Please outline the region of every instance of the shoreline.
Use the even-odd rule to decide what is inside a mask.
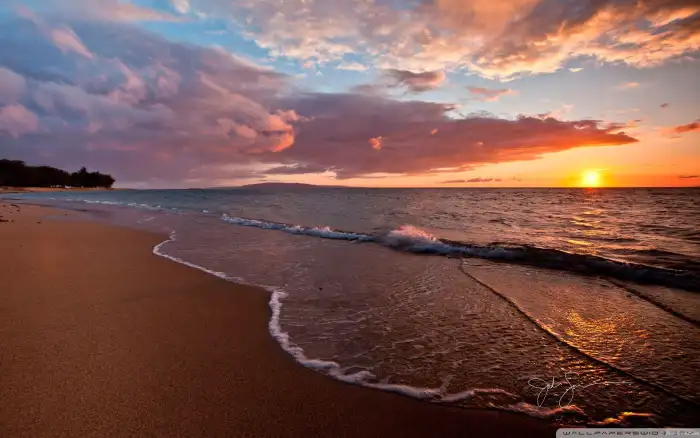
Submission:
[[[432,404],[396,394],[344,383],[299,365],[269,334],[269,291],[233,283],[154,255],[156,248],[167,241],[160,235],[88,222],[44,220],[45,215],[68,212],[21,204],[18,210],[0,202],[0,215],[13,222],[0,223],[0,270],[4,282],[0,307],[0,329],[3,369],[0,378],[4,395],[0,397],[0,435],[15,436],[211,435],[260,436],[376,436],[383,435],[420,436],[444,435],[495,436],[554,436],[555,427],[548,422],[513,413],[489,410],[470,410]]]
[[[97,191],[103,191],[124,190],[117,188],[84,187],[73,187],[69,188],[63,187],[20,187],[0,186],[0,195],[7,194],[37,193],[56,192],[74,192]]]

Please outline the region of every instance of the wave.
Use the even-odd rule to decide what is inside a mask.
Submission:
[[[700,275],[691,271],[677,270],[613,260],[598,256],[572,253],[560,250],[524,245],[493,244],[485,246],[439,238],[417,227],[405,225],[384,233],[373,235],[355,232],[335,230],[329,227],[310,227],[229,216],[224,214],[221,219],[233,224],[322,238],[375,243],[394,249],[414,253],[461,257],[473,257],[565,271],[591,276],[603,276],[625,281],[666,286],[700,292]]]
[[[226,222],[237,225],[280,231],[292,234],[328,239],[373,243],[382,245],[393,249],[420,254],[428,254],[458,257],[473,257],[571,272],[591,276],[602,276],[624,281],[672,287],[691,291],[700,292],[700,274],[697,262],[674,263],[674,269],[637,263],[625,262],[588,254],[579,254],[556,249],[544,248],[528,245],[513,245],[501,242],[484,245],[476,245],[471,243],[439,238],[417,227],[405,225],[386,232],[371,234],[337,230],[327,226],[313,227],[232,216],[224,214],[220,218]],[[141,203],[71,198],[63,198],[64,201],[78,201],[90,204],[116,205],[149,210],[166,211],[175,211],[179,209]],[[647,257],[660,256],[653,250]],[[671,257],[670,253],[664,255]]]
[[[235,277],[219,271],[214,271],[171,255],[162,250],[165,245],[176,240],[176,234],[173,230],[168,239],[154,246],[153,253],[159,256],[231,282],[259,287],[269,292],[271,315],[268,325],[268,330],[284,351],[291,355],[296,362],[307,368],[320,372],[340,381],[382,391],[391,392],[426,401],[445,404],[453,404],[477,399],[481,396],[499,395],[508,397],[515,402],[499,405],[487,403],[486,408],[518,413],[542,419],[554,418],[564,414],[573,414],[587,418],[583,411],[574,405],[552,409],[538,406],[522,401],[522,397],[498,388],[476,388],[453,393],[447,391],[451,378],[445,378],[439,388],[427,388],[383,381],[377,381],[377,377],[367,369],[348,373],[349,369],[358,369],[354,366],[342,367],[338,362],[307,357],[303,349],[294,343],[289,334],[283,330],[280,320],[284,298],[289,294],[282,288],[251,283],[240,277]]]
[[[223,221],[238,225],[283,231],[292,234],[304,235],[329,239],[356,241],[371,241],[375,239],[372,236],[360,233],[356,233],[333,230],[329,227],[306,227],[298,225],[293,225],[246,218],[234,217],[223,214],[222,219]]]

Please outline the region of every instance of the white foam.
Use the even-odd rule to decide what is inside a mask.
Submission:
[[[507,391],[501,389],[495,388],[482,388],[480,389],[473,389],[462,391],[456,393],[450,394],[444,396],[439,400],[442,402],[449,403],[453,403],[462,401],[469,400],[483,394],[490,395],[488,394],[498,395],[502,395],[518,399],[519,397]]]
[[[380,242],[385,245],[393,248],[416,252],[447,253],[459,252],[459,248],[452,246],[441,241],[436,237],[421,229],[410,225],[404,225],[391,231],[381,238]]]
[[[161,251],[161,247],[170,242],[175,241],[176,233],[172,231],[169,238],[157,245],[153,249],[153,253],[159,256],[184,265],[203,271],[207,273],[232,282],[247,284],[242,278],[234,277],[228,275],[222,272],[213,271],[198,265],[188,262],[184,260],[167,254]]]
[[[221,219],[227,222],[240,225],[265,229],[270,229],[283,231],[292,234],[305,235],[329,239],[347,240],[356,241],[371,241],[374,237],[364,234],[338,231],[334,230],[329,227],[305,227],[298,225],[290,225],[253,219],[249,219],[237,217],[233,217],[223,214]]]
[[[268,324],[268,328],[271,335],[279,344],[281,348],[293,357],[298,363],[307,368],[321,372],[337,380],[369,388],[396,393],[418,399],[442,403],[453,403],[469,399],[481,394],[496,394],[516,397],[504,390],[493,388],[473,389],[450,394],[445,392],[451,378],[446,379],[439,388],[425,388],[399,384],[388,383],[388,379],[378,383],[374,374],[366,369],[347,374],[346,369],[357,367],[342,368],[340,364],[334,361],[308,358],[303,349],[294,343],[289,334],[282,329],[280,321],[282,306],[282,301],[288,294],[282,288],[251,283],[242,278],[231,276],[225,273],[211,270],[165,253],[161,250],[164,245],[176,240],[176,234],[173,230],[168,239],[160,243],[153,248],[154,254],[232,282],[261,287],[271,293],[269,304],[272,314]],[[523,402],[517,404],[502,406],[489,406],[495,409],[521,413],[540,418],[547,418],[562,413],[577,413],[584,415],[582,411],[576,406],[569,406],[554,409],[542,408]]]
[[[317,227],[308,228],[297,225],[296,226],[286,227],[282,230],[292,234],[301,234],[315,237],[319,237],[328,239],[351,240],[362,240],[366,241],[373,240],[371,236],[354,233],[344,232],[334,230],[329,227],[315,228]]]
[[[390,231],[385,236],[375,237],[368,234],[338,231],[328,227],[306,227],[299,225],[292,225],[238,217],[223,214],[221,219],[232,224],[271,230],[278,230],[292,234],[305,235],[320,238],[379,243],[390,248],[412,252],[440,254],[444,255],[451,254],[458,254],[491,259],[511,259],[518,256],[517,252],[501,247],[474,247],[454,245],[442,241],[435,236],[417,227],[410,225],[404,225]]]
[[[286,225],[253,219],[249,219],[237,217],[228,216],[227,214],[222,214],[222,220],[231,223],[244,226],[255,227],[265,229],[273,229],[280,230],[286,227]]]
[[[517,404],[496,407],[501,410],[518,413],[522,413],[532,417],[546,419],[554,416],[563,414],[572,415],[578,415],[585,418],[588,418],[584,411],[575,405],[567,405],[563,407],[550,408],[542,407],[524,402],[515,403]]]

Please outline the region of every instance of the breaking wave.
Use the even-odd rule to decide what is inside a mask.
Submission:
[[[329,239],[376,243],[393,249],[414,253],[461,257],[474,257],[566,271],[592,276],[604,276],[621,280],[661,285],[700,292],[700,276],[691,272],[623,262],[592,255],[577,254],[554,249],[550,249],[524,245],[510,245],[501,243],[483,246],[457,241],[439,238],[417,227],[405,225],[389,231],[373,235],[348,231],[335,230],[329,227],[310,227],[231,216],[223,213],[221,220],[236,225],[282,231],[287,233]]]
[[[223,272],[214,271],[172,255],[165,251],[163,247],[177,239],[175,231],[171,231],[169,238],[153,247],[152,252],[156,255],[234,283],[250,285],[262,288],[270,293],[269,303],[271,314],[267,329],[283,350],[292,356],[296,362],[305,367],[322,373],[337,380],[347,383],[398,394],[434,403],[451,404],[463,401],[475,400],[483,396],[496,395],[505,396],[513,401],[500,406],[488,405],[493,409],[524,414],[533,417],[545,419],[574,414],[587,420],[588,418],[582,410],[574,405],[553,409],[537,406],[523,401],[522,397],[497,388],[480,388],[470,389],[451,394],[447,389],[452,377],[443,378],[441,386],[433,388],[413,386],[385,381],[378,381],[376,376],[370,370],[350,371],[354,366],[344,367],[336,361],[310,358],[301,347],[296,344],[282,327],[280,321],[284,298],[288,295],[282,288],[251,283],[242,278],[229,275]],[[248,226],[263,225],[262,221],[242,220]],[[430,240],[429,234],[425,233],[425,238]],[[266,229],[284,229],[266,227]]]

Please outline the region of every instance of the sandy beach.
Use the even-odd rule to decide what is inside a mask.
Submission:
[[[0,186],[0,194],[34,193],[61,192],[76,192],[95,191],[116,190],[120,189],[111,188],[107,189],[103,188],[80,188],[50,187],[16,187]]]
[[[554,427],[545,422],[505,412],[455,409],[338,382],[297,364],[268,334],[268,294],[263,290],[234,284],[154,255],[151,249],[165,237],[133,230],[70,220],[53,220],[46,215],[67,215],[61,211],[8,203],[0,204],[0,329],[0,436],[364,436],[410,436],[539,437],[554,436]]]

